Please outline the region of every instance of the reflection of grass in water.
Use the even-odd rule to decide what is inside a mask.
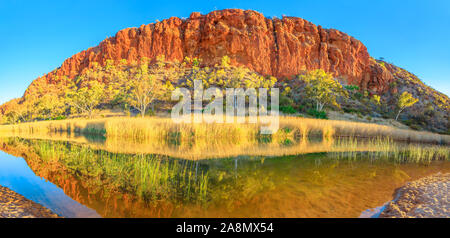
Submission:
[[[169,133],[168,139],[155,140],[151,139],[143,141],[113,137],[83,136],[81,137],[77,134],[58,133],[56,134],[22,134],[18,137],[30,139],[42,139],[55,141],[62,140],[87,145],[91,148],[97,150],[104,150],[112,153],[145,154],[155,154],[184,159],[195,160],[218,158],[224,158],[243,155],[254,156],[281,156],[325,152],[346,152],[341,156],[350,157],[357,156],[360,152],[375,151],[382,152],[395,150],[406,142],[398,142],[386,137],[378,137],[362,139],[349,137],[326,138],[320,137],[314,137],[304,138],[296,136],[296,131],[288,128],[283,128],[275,135],[263,135],[252,141],[245,140],[236,142],[224,137],[223,141],[209,140],[207,138],[191,140],[181,140],[177,132]],[[417,150],[417,148],[411,147],[411,151]]]
[[[270,157],[247,156],[194,162],[183,160],[174,160],[161,156],[116,154],[83,146],[68,143],[33,140],[11,139],[14,146],[24,151],[35,151],[44,162],[37,159],[36,166],[43,166],[54,170],[62,168],[80,181],[77,186],[84,186],[94,195],[84,200],[95,200],[104,206],[105,201],[121,193],[134,195],[146,201],[155,207],[159,207],[166,202],[170,203],[169,209],[163,211],[166,216],[244,216],[248,217],[265,215],[276,216],[315,216],[326,213],[328,204],[339,207],[335,202],[340,201],[343,207],[349,207],[350,200],[371,192],[365,187],[375,181],[383,181],[376,185],[394,181],[400,186],[410,174],[405,168],[421,166],[418,160],[409,160],[398,163],[390,156],[391,151],[398,150],[427,157],[427,146],[420,151],[411,146],[401,146],[385,140],[366,142],[355,140],[339,140],[334,142],[343,148],[378,147],[384,154],[373,152],[344,152],[334,154],[342,157],[335,157],[331,154],[323,153],[300,156]],[[434,159],[448,159],[448,149],[444,147],[438,150],[440,155],[447,155],[447,157],[438,156]],[[389,199],[394,187],[387,195],[383,202]],[[54,162],[63,165],[51,168]],[[202,210],[198,207],[208,207],[208,212]],[[429,171],[431,167],[424,167],[422,171]],[[371,189],[376,188],[373,183]],[[341,209],[340,212],[349,212]]]
[[[370,147],[374,148],[373,150],[362,152],[358,152],[357,150],[361,145],[359,141],[355,139],[349,139],[338,142],[349,150],[345,151],[335,152],[330,153],[330,156],[338,159],[342,158],[347,159],[354,159],[354,160],[362,158],[369,159],[380,159],[391,160],[397,162],[422,163],[426,164],[436,160],[449,160],[450,156],[450,147],[446,146],[436,145],[400,144],[389,138],[377,138],[369,140]]]
[[[111,189],[119,191],[118,192],[134,194],[143,199],[149,201],[157,201],[166,199],[170,199],[186,201],[204,201],[208,187],[208,173],[202,170],[195,170],[195,163],[188,161],[170,160],[163,156],[147,155],[132,155],[111,153],[100,150],[95,150],[87,147],[58,142],[39,141],[33,146],[43,161],[49,161],[56,160],[63,165],[74,174],[79,175],[82,179],[99,186],[107,185],[106,189]]]
[[[149,117],[151,118],[111,118],[87,120],[82,119],[61,121],[51,121],[0,126],[0,136],[16,136],[33,139],[45,139],[56,140],[51,133],[69,132],[67,140],[81,143],[92,144],[91,148],[105,150],[116,153],[131,153],[158,154],[178,158],[194,160],[213,158],[222,158],[242,155],[279,156],[320,152],[353,151],[372,151],[377,149],[371,149],[361,142],[356,145],[348,143],[352,148],[348,149],[346,144],[333,143],[338,137],[351,137],[386,138],[391,138],[397,140],[427,142],[446,144],[450,144],[450,137],[436,134],[397,129],[379,125],[338,121],[310,119],[304,118],[280,117],[280,129],[273,135],[260,135],[259,130],[261,125],[257,124],[240,123],[209,124],[173,123],[170,118]],[[322,143],[310,143],[311,138],[320,138]],[[85,138],[74,137],[74,132],[83,133]],[[100,134],[100,138],[92,136]]]

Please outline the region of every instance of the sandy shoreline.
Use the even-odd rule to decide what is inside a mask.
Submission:
[[[440,173],[433,175],[411,182],[396,190],[396,199],[395,199],[387,204],[384,210],[379,217],[382,218],[450,218],[450,202],[449,197],[450,177],[450,173],[443,174]]]
[[[5,187],[0,186],[0,218],[58,218],[58,216],[43,206],[34,202],[11,190]]]

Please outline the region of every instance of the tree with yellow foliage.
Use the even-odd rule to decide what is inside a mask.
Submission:
[[[66,91],[66,101],[77,110],[82,113],[86,113],[92,119],[93,113],[97,106],[101,103],[104,96],[104,85],[95,80],[91,81],[87,81],[83,86],[79,88],[75,83],[70,86]]]
[[[35,109],[39,117],[45,120],[55,118],[60,116],[63,115],[66,109],[64,101],[59,98],[58,95],[48,94],[44,95],[38,99],[35,105]]]
[[[343,88],[341,84],[334,79],[332,75],[327,73],[321,69],[317,69],[319,70],[314,70],[307,73],[299,76],[300,80],[306,83],[304,89],[305,96],[309,99],[315,102],[317,111],[322,111],[325,105],[333,105],[337,107],[341,107],[340,106],[337,101],[338,97],[348,97],[347,91]]]
[[[6,120],[8,123],[13,124],[19,122],[19,123],[22,122],[26,121],[27,112],[27,108],[20,104],[19,103],[19,99],[15,99],[11,101],[10,102],[7,109],[5,114]]]
[[[396,120],[398,120],[398,118],[401,112],[405,109],[412,106],[419,101],[417,100],[419,99],[414,98],[410,92],[404,91],[400,96],[397,103],[399,110],[395,119]]]
[[[147,111],[149,106],[157,99],[165,94],[167,88],[160,78],[153,74],[149,74],[148,63],[144,62],[139,65],[139,67],[131,72],[130,73],[130,83],[131,87],[129,92],[129,96],[127,101],[129,105],[133,107],[140,112],[141,116],[144,117]]]

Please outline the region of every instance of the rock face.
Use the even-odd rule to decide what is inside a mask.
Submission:
[[[249,10],[228,9],[228,10],[215,11],[205,15],[198,13],[192,13],[188,19],[182,19],[175,17],[136,28],[130,28],[119,31],[116,36],[106,39],[97,46],[81,52],[66,60],[61,67],[37,80],[49,83],[57,81],[59,76],[67,76],[72,78],[93,66],[95,62],[104,65],[108,59],[117,60],[137,61],[143,57],[154,59],[160,55],[164,55],[166,59],[182,61],[186,57],[196,57],[201,59],[203,65],[211,66],[219,62],[223,55],[229,55],[232,65],[243,65],[263,75],[271,75],[281,79],[293,77],[305,70],[323,69],[350,83],[375,92],[381,92],[387,89],[389,83],[393,78],[391,72],[371,61],[367,49],[361,42],[346,34],[334,29],[324,29],[300,18],[292,17],[284,17],[280,19],[269,19],[257,12]]]

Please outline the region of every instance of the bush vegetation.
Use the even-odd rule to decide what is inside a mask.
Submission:
[[[363,89],[356,85],[343,85],[333,75],[322,70],[305,71],[293,79],[285,79],[281,81],[271,76],[263,76],[245,67],[231,66],[229,57],[224,56],[220,62],[212,67],[203,67],[201,59],[186,57],[183,62],[167,61],[164,56],[158,56],[154,61],[142,57],[139,62],[117,61],[107,60],[105,65],[94,64],[80,75],[73,79],[63,76],[56,76],[50,83],[37,80],[30,86],[23,98],[14,100],[8,103],[6,107],[1,108],[0,119],[0,124],[11,124],[36,121],[59,120],[68,118],[81,117],[93,118],[101,110],[122,111],[124,115],[139,115],[143,117],[154,115],[158,112],[170,112],[173,103],[170,99],[170,92],[179,87],[186,87],[192,89],[194,80],[200,80],[205,88],[216,87],[222,90],[226,88],[267,88],[276,87],[280,88],[280,111],[287,115],[308,115],[316,118],[327,119],[327,110],[336,110],[355,114],[362,118],[366,116],[390,118],[398,118],[401,112],[412,105],[403,94],[392,99],[385,95],[378,95]],[[418,129],[429,127],[422,122],[433,122],[433,118],[445,118],[445,110],[450,110],[447,101],[443,95],[437,94],[436,98],[424,106],[424,117],[417,114],[411,115],[411,110],[407,110],[404,119],[411,119],[415,120],[409,125]],[[399,68],[396,68],[395,77],[410,78],[412,83],[418,81],[416,77]],[[421,90],[428,94],[431,89],[419,85]],[[411,101],[417,94],[407,88],[400,91],[411,91]],[[386,63],[383,67],[394,68]],[[381,62],[374,61],[382,66]],[[397,80],[400,86],[401,80]]]
[[[24,98],[9,103],[7,110],[3,114],[2,121],[9,124],[53,119],[81,114],[91,118],[96,110],[116,108],[134,111],[145,117],[150,107],[153,112],[157,109],[168,110],[170,103],[170,92],[177,87],[186,87],[192,89],[194,80],[200,80],[205,88],[214,86],[220,88],[272,88],[277,82],[277,78],[269,76],[264,77],[244,67],[233,67],[229,65],[229,57],[223,57],[221,64],[214,67],[199,67],[201,60],[196,58],[186,58],[182,63],[165,61],[165,56],[159,56],[154,63],[144,57],[138,62],[127,63],[123,60],[118,62],[108,61],[104,67],[97,64],[82,74],[71,80],[66,77],[56,77],[55,82],[49,84],[36,81],[29,88]]]

